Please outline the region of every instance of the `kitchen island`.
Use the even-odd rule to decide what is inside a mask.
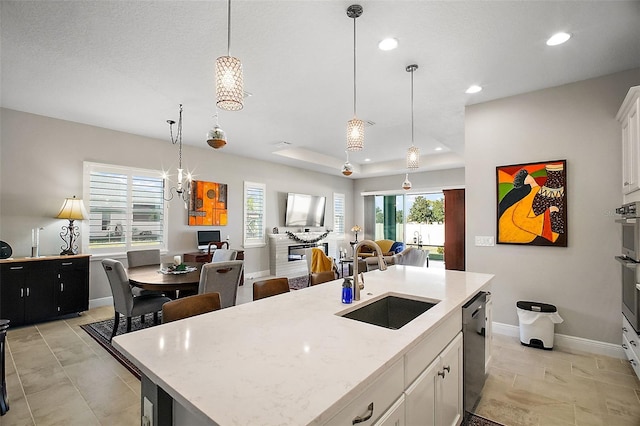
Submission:
[[[370,425],[400,397],[404,398],[404,391],[451,340],[460,339],[462,305],[480,291],[488,288],[493,275],[393,265],[385,271],[373,271],[365,274],[365,285],[360,301],[347,305],[341,303],[341,279],[328,283],[115,337],[112,344],[140,368],[143,375],[142,397],[153,403],[153,424],[226,425],[299,425],[344,424],[343,417],[362,410],[351,406],[376,392],[384,394],[373,409],[369,420],[359,424]],[[393,330],[339,316],[388,295],[439,303],[399,329]],[[151,409],[143,404],[143,415]]]

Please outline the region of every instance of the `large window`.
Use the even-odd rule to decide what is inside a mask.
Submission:
[[[142,248],[159,248],[164,251],[167,246],[167,217],[164,207],[164,181],[158,171],[87,162],[84,162],[84,197],[90,220],[83,222],[83,246],[88,248],[88,253],[101,254],[123,253],[131,249]]]
[[[260,183],[244,182],[244,212],[243,241],[244,247],[257,247],[266,245],[265,220],[265,200],[266,186]]]
[[[335,193],[333,195],[333,212],[334,222],[333,231],[337,237],[344,237],[345,229],[345,194]]]
[[[433,193],[408,194],[400,195],[376,195],[374,203],[375,209],[375,239],[389,239],[436,249],[444,245],[444,197],[442,191]]]

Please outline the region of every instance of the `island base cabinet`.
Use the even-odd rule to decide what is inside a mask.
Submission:
[[[460,332],[440,354],[405,391],[406,425],[443,426],[459,425],[463,419],[462,407],[463,403],[462,348],[462,335]]]
[[[406,424],[405,407],[405,398],[404,393],[387,411],[373,426],[404,426],[408,424]]]
[[[400,359],[384,372],[370,385],[359,395],[352,400],[348,405],[326,423],[326,425],[336,426],[348,425],[369,426],[374,425],[377,420],[389,409],[403,392],[404,388],[404,361]]]

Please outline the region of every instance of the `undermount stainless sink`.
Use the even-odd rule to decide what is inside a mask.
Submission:
[[[394,296],[386,296],[386,297],[361,307],[355,310],[341,315],[343,317],[391,329],[399,329],[411,321],[437,304],[428,302],[421,301]]]

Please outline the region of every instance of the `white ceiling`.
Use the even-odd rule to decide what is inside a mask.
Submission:
[[[410,74],[404,68],[413,63],[420,65],[414,76],[415,143],[422,151],[421,171],[464,166],[464,106],[617,72],[640,66],[640,1],[361,1],[363,14],[357,21],[357,117],[376,123],[366,129],[365,150],[349,155],[357,170],[351,178],[405,173],[405,152],[411,144]],[[214,123],[214,61],[227,52],[227,1],[1,1],[1,99],[3,107],[151,137],[170,143],[167,119],[178,119],[178,104],[184,104],[184,143],[209,149],[204,136]],[[242,59],[246,91],[251,93],[242,112],[219,112],[220,125],[227,133],[228,145],[221,151],[338,175],[344,160],[346,124],[353,114],[353,20],[346,16],[346,8],[355,1],[236,0],[232,1],[231,54]],[[564,46],[546,47],[546,38],[560,30],[574,35]],[[376,43],[389,36],[399,39],[399,48],[389,52],[379,51]],[[473,95],[463,93],[470,84],[483,85],[484,91]]]

